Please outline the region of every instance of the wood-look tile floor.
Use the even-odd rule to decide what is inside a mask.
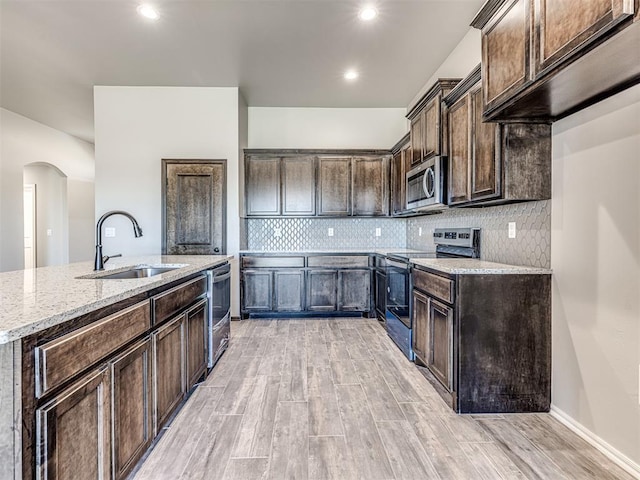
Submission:
[[[195,391],[134,476],[135,480],[218,479],[296,479],[382,480],[387,479],[632,479],[627,473],[547,414],[507,415],[457,415],[448,409],[421,373],[398,350],[376,319],[282,319],[233,321],[231,346],[209,377]]]

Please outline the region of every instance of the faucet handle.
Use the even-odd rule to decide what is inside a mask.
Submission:
[[[118,257],[122,257],[122,254],[115,254],[113,255],[107,255],[103,256],[103,263],[106,263],[109,259]]]

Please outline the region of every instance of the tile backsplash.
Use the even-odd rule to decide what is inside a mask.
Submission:
[[[450,209],[440,214],[427,216],[415,217],[407,220],[407,248],[434,250],[433,235],[434,228],[447,227],[481,227],[481,259],[509,264],[550,268],[551,220],[551,201],[545,200],[482,208],[460,208]],[[508,222],[516,222],[516,238],[508,238]],[[418,235],[422,227],[422,236]]]
[[[306,218],[276,218],[272,219],[247,219],[247,250],[282,251],[338,248],[343,249],[367,247],[373,249],[390,247],[395,248],[404,248],[406,243],[406,229],[403,220],[387,218],[346,218],[342,219]],[[380,228],[380,236],[375,236],[376,228]],[[329,228],[333,228],[333,236],[328,235]]]
[[[450,209],[440,214],[401,219],[383,218],[348,218],[342,219],[300,218],[247,219],[243,223],[242,247],[249,250],[282,251],[342,248],[408,248],[434,251],[433,230],[438,227],[481,227],[481,257],[485,260],[511,264],[550,268],[550,200],[481,208],[460,208]],[[508,222],[516,222],[516,238],[508,238]],[[328,236],[328,228],[333,228],[334,236]],[[380,236],[375,236],[376,228],[380,228]]]

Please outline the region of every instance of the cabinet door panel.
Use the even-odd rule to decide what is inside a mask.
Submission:
[[[315,215],[315,195],[316,191],[315,176],[315,157],[301,157],[299,158],[284,158],[282,161],[282,194],[283,198],[282,215]]]
[[[417,165],[422,161],[424,154],[424,132],[423,115],[422,113],[411,121],[410,133],[411,145],[411,165]]]
[[[282,311],[298,312],[304,310],[304,270],[285,271],[274,271],[275,311]]]
[[[187,390],[191,388],[205,372],[207,364],[207,302],[203,301],[193,307],[187,312],[186,321],[186,352]]]
[[[428,344],[429,350],[427,353],[428,367],[432,372],[449,391],[452,391],[453,341],[453,310],[446,306],[430,298],[429,307],[429,318],[430,340]]]
[[[536,27],[534,39],[535,68],[536,74],[549,67],[577,49],[597,35],[613,27],[620,21],[633,13],[633,5],[625,9],[625,0],[539,0],[534,3],[534,18]]]
[[[386,309],[387,283],[386,280],[387,276],[385,275],[384,271],[375,271],[375,304],[376,310],[379,316],[384,317]]]
[[[152,334],[154,361],[153,377],[154,381],[154,407],[155,431],[158,432],[184,397],[186,389],[184,366],[184,315],[180,315]]]
[[[110,476],[110,415],[109,370],[106,368],[88,375],[71,386],[36,411],[37,444],[38,454],[36,471],[38,479],[46,480],[105,479]]]
[[[470,105],[469,96],[466,95],[452,105],[448,113],[449,121],[449,164],[448,195],[449,204],[461,203],[469,200],[469,174],[471,150],[470,147]]]
[[[408,149],[404,149],[395,154],[391,161],[391,204],[392,214],[397,214],[406,210],[406,200],[405,185],[406,185],[404,156]]]
[[[247,157],[245,165],[246,215],[280,215],[280,205],[280,158],[260,157]]]
[[[353,189],[353,215],[388,215],[388,165],[386,157],[369,158],[361,157],[353,158],[353,181],[352,185]]]
[[[311,311],[335,311],[337,308],[337,287],[338,275],[336,270],[310,270],[307,274],[307,309]]]
[[[489,24],[483,29],[482,46],[482,54],[484,97],[485,105],[489,105],[510,95],[528,82],[529,78],[528,60],[530,27],[529,0],[513,0],[504,6],[496,16],[496,20]]]
[[[427,364],[427,358],[426,354],[429,341],[429,330],[428,326],[429,312],[429,299],[424,295],[414,290],[412,299],[413,303],[413,331],[412,344],[415,355],[419,361],[415,363]]]
[[[335,216],[348,216],[351,212],[351,163],[350,158],[320,158],[318,162],[319,174],[319,186],[318,215]]]
[[[424,143],[425,158],[441,154],[440,138],[441,96],[437,95],[425,108],[424,113],[424,130],[425,134]]]
[[[365,312],[370,311],[371,307],[371,270],[345,270],[339,272],[338,287],[338,309],[341,311],[358,311]]]
[[[247,311],[270,311],[272,308],[272,272],[269,270],[245,270],[243,273],[243,308]]]
[[[153,438],[151,391],[151,342],[149,338],[133,347],[116,359],[111,363],[113,402],[112,408],[113,416],[113,471],[116,479],[124,479],[130,470],[144,453]]]
[[[471,176],[471,199],[485,199],[499,196],[500,166],[500,158],[496,151],[496,135],[498,128],[496,123],[482,123],[482,91],[480,87],[470,92],[473,121],[472,143],[473,147],[473,158]]]

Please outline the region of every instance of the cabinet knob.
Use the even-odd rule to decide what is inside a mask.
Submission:
[[[220,251],[219,247],[216,247],[212,250],[216,253],[219,253]]]

